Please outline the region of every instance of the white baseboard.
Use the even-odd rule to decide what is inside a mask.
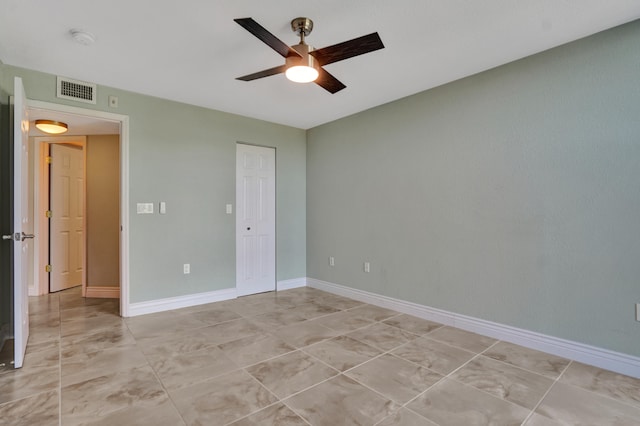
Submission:
[[[168,298],[129,304],[128,316],[135,316],[194,306],[237,298],[236,288],[230,288],[215,291]]]
[[[85,290],[85,297],[92,298],[120,298],[120,286],[87,286]]]
[[[319,280],[307,278],[307,285],[314,288],[375,305],[458,328],[566,358],[630,376],[640,378],[640,358],[633,356],[547,335],[438,309],[418,304],[347,287]]]
[[[128,316],[135,316],[159,312],[221,301],[237,298],[237,293],[236,288],[231,288],[210,292],[155,300],[145,302],[133,303],[129,305]],[[277,290],[285,290],[307,286],[307,277],[293,279],[280,281],[277,282]],[[88,292],[91,287],[87,287]]]
[[[307,280],[306,276],[301,278],[292,279],[280,281],[277,282],[277,287],[276,287],[278,291],[284,290],[295,289],[293,288],[305,287],[307,284]]]

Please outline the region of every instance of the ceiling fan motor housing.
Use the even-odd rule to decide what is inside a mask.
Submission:
[[[308,53],[314,49],[312,47],[306,44],[299,44],[291,46],[294,50],[300,54],[300,56],[295,55],[291,55],[286,58],[286,67],[289,68],[295,66],[304,66],[313,68],[317,70],[319,69],[319,65],[313,56]]]

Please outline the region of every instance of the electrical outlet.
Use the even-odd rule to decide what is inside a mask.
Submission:
[[[184,264],[183,267],[183,273],[186,274],[190,274],[190,264]]]
[[[329,266],[335,266],[335,258],[332,256],[330,256],[329,259]]]
[[[364,272],[369,273],[370,271],[370,262],[364,262]]]

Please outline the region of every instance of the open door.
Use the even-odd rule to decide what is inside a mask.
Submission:
[[[14,244],[13,255],[14,319],[14,345],[15,349],[14,362],[14,368],[22,368],[29,334],[28,287],[28,253],[30,241],[34,236],[23,231],[30,229],[28,214],[28,139],[29,123],[27,109],[27,100],[21,78],[16,77],[14,83],[14,112],[13,116],[14,140],[13,201],[13,234],[3,236],[3,239],[12,239]]]
[[[49,238],[50,250],[49,254],[51,270],[49,277],[49,292],[56,292],[83,284],[85,256],[84,205],[85,194],[84,154],[82,146],[59,144],[53,143],[50,147],[50,178],[49,185],[50,225]]]

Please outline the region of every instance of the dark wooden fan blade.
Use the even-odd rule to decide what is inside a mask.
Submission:
[[[384,46],[377,32],[371,34],[309,52],[317,60],[321,66],[329,64],[370,52],[384,48]]]
[[[281,55],[286,58],[293,55],[300,56],[300,54],[279,39],[251,18],[239,18],[233,20],[255,36]]]
[[[315,81],[315,83],[322,87],[326,90],[333,94],[347,87],[332,75],[325,70],[320,68],[318,77]]]
[[[249,81],[282,73],[286,72],[286,66],[284,65],[279,66],[264,70],[251,74],[236,78],[238,80]]]

